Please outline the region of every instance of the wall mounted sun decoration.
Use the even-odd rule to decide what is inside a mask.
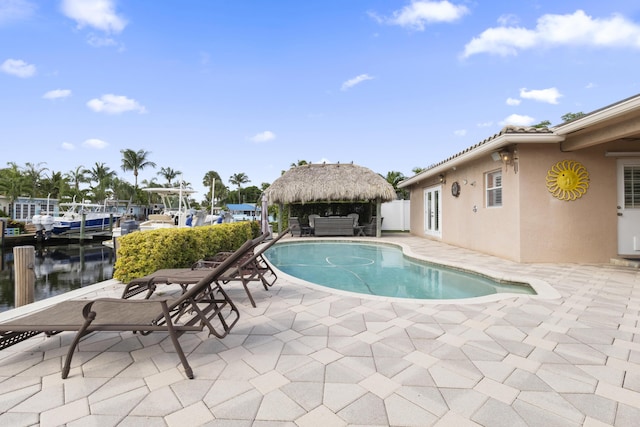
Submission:
[[[561,200],[572,201],[582,197],[587,191],[589,184],[589,176],[585,167],[580,162],[569,160],[565,160],[557,163],[549,170],[546,179],[546,186],[553,196]]]

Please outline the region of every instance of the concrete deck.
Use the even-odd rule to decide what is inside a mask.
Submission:
[[[33,338],[0,352],[0,425],[137,426],[388,426],[570,426],[637,425],[640,415],[640,269],[615,265],[519,264],[403,234],[385,234],[382,241],[399,242],[424,257],[513,277],[526,277],[555,288],[545,299],[522,296],[468,303],[417,302],[352,296],[302,284],[282,276],[269,292],[253,287],[258,308],[252,308],[240,285],[230,287],[230,293],[241,309],[241,319],[230,335],[221,341],[205,334],[185,334],[181,339],[196,378],[188,381],[170,342],[164,334],[96,333],[84,338],[74,360],[69,378],[63,381],[59,375],[71,334],[66,333],[50,338]],[[118,295],[119,284],[108,283],[85,295]]]

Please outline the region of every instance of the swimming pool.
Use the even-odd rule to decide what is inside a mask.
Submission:
[[[480,275],[441,266],[410,258],[404,255],[400,248],[392,245],[343,241],[301,242],[279,243],[268,250],[264,255],[277,268],[287,274],[312,283],[335,289],[369,295],[418,299],[461,299],[502,293],[535,295],[537,293],[530,286],[520,283],[502,283]]]

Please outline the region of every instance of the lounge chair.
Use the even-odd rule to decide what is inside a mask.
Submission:
[[[300,237],[310,235],[310,226],[300,223],[298,217],[289,217],[289,225],[288,229],[290,233],[292,237],[296,231]]]
[[[264,257],[264,253],[289,231],[285,230],[276,237],[258,248],[254,248],[252,255],[246,256],[237,263],[235,268],[229,268],[218,280],[224,284],[227,284],[234,281],[240,281],[253,307],[257,307],[255,301],[248,287],[249,283],[253,281],[260,281],[266,291],[274,284],[277,279],[276,274]],[[220,261],[215,259],[198,262],[200,268],[206,268],[212,266],[216,266]],[[225,255],[223,252],[221,255],[223,260]]]
[[[373,216],[372,215],[370,222],[364,226],[364,234],[367,236],[376,236],[377,234],[377,217]],[[382,225],[382,222],[384,218],[381,218],[380,222]]]
[[[152,299],[129,299],[103,298],[92,300],[68,300],[39,311],[0,324],[0,350],[43,332],[49,336],[65,331],[74,331],[76,335],[69,348],[62,372],[62,379],[67,378],[73,354],[81,338],[90,333],[101,331],[127,331],[138,332],[145,335],[155,331],[167,332],[181,361],[188,378],[193,379],[193,372],[180,345],[178,338],[185,332],[198,332],[207,327],[210,333],[220,338],[226,336],[239,319],[239,312],[222,287],[216,281],[250,249],[252,242],[249,240],[231,256],[212,270],[187,291],[174,300],[166,298]],[[220,323],[221,332],[211,322],[216,320]],[[230,312],[225,315],[222,311],[228,308]]]
[[[224,273],[216,279],[218,284],[226,284],[232,281],[240,281],[253,307],[257,307],[248,286],[251,281],[261,281],[265,291],[277,281],[277,275],[263,257],[264,252],[279,240],[286,235],[289,229],[285,229],[282,233],[258,248],[264,241],[265,234],[253,240],[252,244],[242,257],[238,258]],[[128,298],[142,292],[147,292],[146,298],[150,297],[157,288],[157,285],[166,284],[177,284],[182,287],[183,293],[187,291],[188,287],[207,275],[209,270],[218,266],[234,253],[231,252],[220,252],[214,256],[196,262],[191,268],[163,269],[146,276],[132,280],[123,291],[123,298]]]
[[[289,230],[292,237],[296,231],[301,237],[301,228],[298,217],[289,217],[288,221],[289,225]]]
[[[215,263],[205,264],[202,260],[198,261],[189,268],[181,268],[161,269],[142,277],[131,280],[125,287],[122,294],[122,299],[127,299],[146,291],[145,299],[148,299],[155,291],[159,285],[179,284],[185,293],[187,290],[188,286],[196,283],[207,275],[208,271],[204,267],[212,268],[217,266],[229,256],[236,252],[222,252],[219,254],[225,254],[224,258],[219,259],[220,262]],[[235,268],[238,263],[252,256],[254,248],[264,241],[266,234],[260,236],[250,241],[249,247],[245,250],[243,256],[236,260],[232,267]]]
[[[309,224],[310,230],[310,234],[314,234],[315,236],[315,220],[321,216],[317,214],[310,214],[308,217]]]

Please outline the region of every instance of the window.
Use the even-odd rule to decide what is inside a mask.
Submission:
[[[624,204],[626,209],[635,208],[640,208],[640,166],[628,166],[624,165]]]
[[[498,207],[502,206],[502,170],[491,172],[486,174],[485,186],[486,190],[486,203],[487,207]]]

